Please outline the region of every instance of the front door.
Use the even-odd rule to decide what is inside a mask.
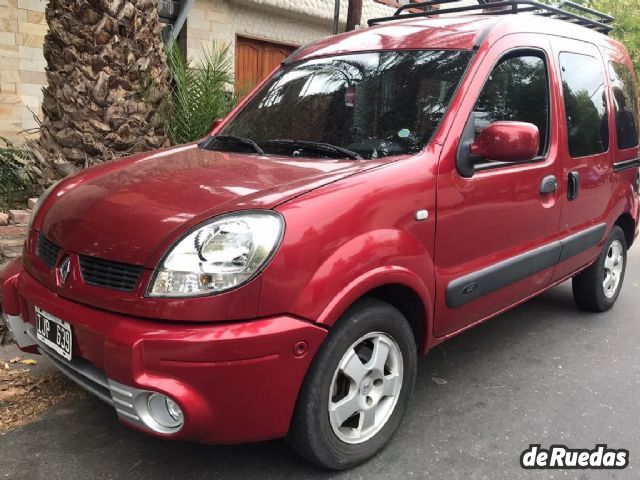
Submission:
[[[244,95],[260,81],[268,75],[291,53],[298,47],[241,37],[237,37],[236,47],[235,80],[236,93]]]
[[[556,269],[554,279],[558,281],[594,260],[600,251],[600,244],[606,232],[605,218],[612,191],[612,164],[610,154],[610,130],[613,124],[613,116],[607,113],[611,100],[608,95],[607,81],[602,57],[598,49],[590,44],[562,38],[558,38],[553,41],[554,57],[562,82],[563,104],[561,114],[564,118],[560,154],[563,170],[560,190],[563,204],[560,227],[563,237],[569,237],[563,260]]]
[[[556,121],[552,121],[557,114],[558,100],[550,87],[558,82],[551,67],[549,42],[545,37],[531,34],[520,34],[506,37],[493,45],[478,65],[471,66],[477,73],[460,88],[464,95],[447,139],[439,162],[435,259],[436,271],[436,306],[434,320],[435,336],[445,336],[486,318],[536,293],[550,284],[555,264],[549,261],[557,254],[558,227],[562,205],[548,180],[562,176],[562,166],[558,160],[557,140],[559,133]],[[496,121],[520,121],[536,124],[540,133],[539,157],[529,162],[521,164],[502,163],[482,158],[471,177],[464,177],[457,171],[456,158],[459,141],[466,141],[465,134],[476,137],[488,125]]]

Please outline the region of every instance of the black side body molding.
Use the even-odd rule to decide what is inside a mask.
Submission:
[[[562,252],[559,261],[561,262],[579,254],[598,244],[603,239],[606,229],[606,224],[600,224],[582,231],[560,240],[562,247]]]
[[[447,287],[446,294],[446,302],[449,308],[456,308],[514,283],[555,265],[584,251],[598,244],[602,239],[606,230],[606,224],[603,223],[587,229],[583,231],[565,238],[545,245],[482,269],[451,281]]]
[[[614,172],[618,172],[629,169],[636,168],[640,167],[640,158],[636,158],[634,159],[628,160],[617,163],[614,164],[613,169]]]

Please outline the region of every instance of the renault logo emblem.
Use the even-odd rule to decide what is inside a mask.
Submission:
[[[70,259],[68,256],[63,259],[58,268],[59,277],[62,284],[64,284],[65,283],[70,272]]]

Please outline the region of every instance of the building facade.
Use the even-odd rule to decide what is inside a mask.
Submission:
[[[24,137],[25,133],[37,129],[38,125],[36,118],[40,113],[40,107],[42,99],[42,87],[46,84],[45,63],[42,50],[47,27],[44,16],[45,6],[44,0],[0,0],[0,136],[15,140],[19,140]]]
[[[204,48],[211,46],[212,42],[229,45],[233,61],[234,76],[237,89],[241,91],[248,89],[267,74],[291,52],[300,46],[332,34],[334,17],[334,0],[195,0],[189,12],[186,28],[186,47],[188,55],[195,57]],[[369,18],[391,15],[394,9],[373,0],[363,0],[362,27]],[[347,0],[341,0],[339,31],[344,31],[347,13]]]

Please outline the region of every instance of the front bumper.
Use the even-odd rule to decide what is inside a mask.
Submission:
[[[156,322],[129,317],[93,308],[61,298],[36,281],[28,272],[22,271],[4,284],[5,295],[15,299],[20,309],[6,312],[7,320],[17,339],[26,349],[35,344],[41,353],[47,355],[60,370],[94,395],[113,406],[120,420],[132,427],[158,436],[212,443],[232,443],[262,440],[282,436],[287,432],[299,390],[310,363],[327,332],[315,324],[286,315],[249,321],[221,324],[195,324]],[[73,331],[73,359],[69,362],[35,340],[35,306],[70,323]],[[169,396],[179,404],[184,414],[184,424],[178,432],[165,432],[152,428],[145,420],[145,400],[151,391]]]

